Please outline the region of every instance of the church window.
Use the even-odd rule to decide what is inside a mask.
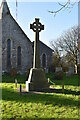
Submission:
[[[9,38],[7,41],[7,66],[10,67],[11,65],[11,40]]]
[[[17,49],[17,66],[21,66],[21,48],[20,45]]]
[[[46,55],[44,53],[42,56],[42,67],[45,68],[46,68]]]

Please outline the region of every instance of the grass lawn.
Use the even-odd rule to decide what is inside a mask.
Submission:
[[[62,80],[54,80],[51,74],[47,74],[46,76],[47,78],[50,77],[51,81],[53,81],[54,85],[52,83],[51,86],[55,89],[56,89],[61,92],[48,93],[34,94],[24,94],[20,95],[18,91],[15,87],[14,80],[14,78],[9,76],[5,75],[1,78],[3,78],[3,82],[1,83],[0,84],[2,87],[2,101],[1,99],[2,104],[1,108],[2,112],[2,119],[4,120],[12,118],[16,120],[19,119],[21,120],[23,118],[24,120],[28,119],[26,120],[36,119],[34,120],[41,119],[47,119],[56,118],[56,120],[58,120],[58,118],[61,118],[61,120],[72,118],[72,120],[80,119],[79,112],[79,101],[80,87],[78,86],[79,84],[79,80],[78,76],[73,76],[69,78],[64,77],[64,79]],[[21,82],[23,87],[25,86],[25,80],[26,78],[27,77],[18,75],[16,78],[18,81],[18,88]],[[64,82],[64,93],[62,93],[62,85]]]

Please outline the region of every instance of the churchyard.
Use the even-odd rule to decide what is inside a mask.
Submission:
[[[26,55],[27,46],[22,45],[24,44],[25,45],[25,38],[24,41],[20,43],[24,48],[26,48],[24,52],[22,53],[25,53],[23,57],[22,58],[22,62],[23,60],[25,64],[27,60],[27,58],[31,60],[31,64],[33,63],[34,64],[29,67],[25,70],[25,67],[28,65],[23,64],[21,65],[21,49],[22,49],[19,44],[17,43],[21,42],[16,42],[18,45],[18,49],[17,47],[18,52],[17,57],[17,62],[15,58],[16,58],[15,53],[14,56],[12,60],[11,58],[11,41],[9,38],[7,41],[7,58],[3,57],[2,61],[8,60],[6,61],[8,62],[3,63],[1,68],[7,68],[7,70],[5,69],[3,70],[5,74],[2,75],[2,83],[0,83],[1,88],[2,92],[2,99],[0,100],[1,104],[1,112],[0,116],[2,120],[11,119],[15,120],[19,119],[30,120],[47,119],[51,119],[55,118],[57,120],[61,118],[61,120],[64,119],[68,120],[69,119],[76,120],[80,119],[80,108],[79,110],[80,103],[79,98],[80,100],[80,85],[79,87],[80,81],[80,73],[80,69],[78,70],[78,74],[76,73],[75,75],[74,71],[75,70],[71,67],[67,73],[63,71],[61,66],[60,66],[58,61],[58,66],[56,66],[56,71],[51,73],[46,73],[45,75],[45,68],[47,63],[44,59],[43,61],[44,65],[42,67],[40,61],[39,34],[43,29],[44,31],[44,26],[39,20],[39,18],[35,18],[35,21],[31,24],[30,25],[30,29],[34,30],[35,35],[34,50],[33,49],[34,53],[33,57],[29,57],[33,52],[32,52],[25,57],[25,60],[24,57]],[[4,10],[7,10],[7,15],[10,15],[10,13],[6,2],[3,1],[3,11],[4,13]],[[28,68],[31,68],[27,76],[23,74],[24,75],[21,75],[22,73],[21,69],[26,72],[27,69],[28,72]],[[31,48],[31,52],[32,50],[32,44],[27,37],[27,42]],[[12,73],[13,73],[11,76],[11,70],[15,70]],[[10,61],[13,60],[13,66]],[[2,27],[4,28],[6,32],[5,25]],[[20,38],[20,34],[21,36],[23,35],[19,33],[19,38]],[[45,60],[45,53],[43,57]],[[16,47],[14,47],[14,50],[16,50]],[[15,22],[12,18],[11,21],[13,21]],[[48,50],[52,51],[50,48]],[[19,30],[22,32],[20,28]],[[51,59],[47,60],[48,61]],[[5,67],[2,66],[7,66]],[[14,26],[13,22],[12,23],[13,24]]]
[[[65,119],[71,118],[74,120],[79,119],[80,116],[79,111],[79,99],[80,89],[79,85],[80,83],[79,79],[77,75],[74,75],[70,77],[66,77],[64,74],[63,80],[54,80],[53,78],[53,74],[47,73],[46,75],[46,79],[50,78],[50,79],[52,83],[50,83],[50,87],[54,89],[55,90],[51,93],[40,92],[38,93],[24,93],[20,94],[18,89],[19,89],[21,83],[23,89],[26,85],[25,83],[26,81],[26,76],[21,75],[17,75],[15,78],[16,78],[18,82],[17,87],[16,89],[15,82],[14,77],[12,77],[9,75],[4,74],[2,78],[2,83],[0,83],[2,86],[2,101],[1,99],[2,104],[1,108],[2,112],[2,119],[4,120],[12,118],[15,119],[33,119],[31,120],[36,119],[34,120],[41,119],[47,119],[56,118],[56,120],[59,118],[61,118]],[[64,82],[64,92],[62,89],[62,85]]]
[[[46,73],[46,76],[44,71],[45,70],[40,67],[39,45],[39,32],[44,29],[44,27],[39,21],[39,19],[35,19],[35,22],[29,26],[35,33],[36,31],[35,44],[34,57],[33,66],[30,70],[28,77],[25,75],[17,75],[16,73],[15,77],[13,73],[12,77],[9,73],[3,75],[2,78],[2,84],[1,82],[2,88],[2,101],[1,99],[2,104],[1,108],[2,112],[2,116],[1,116],[3,120],[6,119],[16,119],[14,120],[21,119],[32,119],[36,120],[41,119],[53,119],[53,118],[57,119],[61,118],[62,119],[70,119],[68,118],[75,120],[80,118],[79,104],[80,85],[79,87],[80,82],[79,79],[80,79],[78,75],[73,74],[73,71],[75,71],[71,68],[68,73],[68,76],[63,72],[61,67],[56,68],[56,72],[54,73]]]

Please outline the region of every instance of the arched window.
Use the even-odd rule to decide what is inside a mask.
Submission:
[[[45,68],[46,68],[46,55],[44,53],[42,56],[42,67]]]
[[[21,66],[21,48],[20,45],[17,49],[17,66]]]
[[[11,65],[11,40],[9,38],[7,41],[7,67],[10,67]]]

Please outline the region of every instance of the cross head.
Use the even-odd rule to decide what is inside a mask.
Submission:
[[[35,32],[41,32],[39,31],[44,30],[44,25],[43,25],[40,23],[38,18],[35,18],[35,22],[32,24],[30,24],[30,29],[31,29]]]

